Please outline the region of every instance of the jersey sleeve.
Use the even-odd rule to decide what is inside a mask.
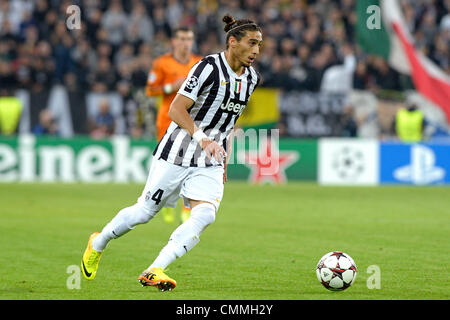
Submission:
[[[164,72],[162,66],[161,59],[155,59],[152,68],[149,73],[148,76],[146,86],[146,95],[149,96],[156,96],[161,95],[163,94],[163,90]]]
[[[201,88],[206,84],[211,77],[213,70],[213,68],[207,60],[203,59],[193,66],[190,71],[186,79],[178,91],[178,93],[189,98],[195,102],[201,92]]]

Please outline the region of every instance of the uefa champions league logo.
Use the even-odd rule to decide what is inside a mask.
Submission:
[[[193,89],[198,86],[199,80],[196,76],[192,75],[186,83],[186,88],[191,89]]]
[[[364,155],[361,150],[348,147],[345,147],[340,150],[334,154],[333,161],[333,166],[337,173],[339,177],[345,180],[349,180],[356,179],[364,170]]]

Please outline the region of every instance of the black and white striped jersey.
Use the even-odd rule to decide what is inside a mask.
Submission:
[[[197,126],[210,138],[214,140],[226,150],[227,146],[227,139],[240,115],[246,106],[251,95],[260,81],[260,77],[253,67],[247,67],[242,75],[238,76],[227,63],[224,52],[209,55],[194,65],[178,93],[192,99],[195,103],[187,110]],[[210,161],[200,146],[187,131],[172,121],[169,127],[157,146],[153,154],[156,159],[162,159],[168,162],[185,167],[205,167],[219,164]]]

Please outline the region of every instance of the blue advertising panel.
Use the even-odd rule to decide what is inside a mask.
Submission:
[[[450,184],[450,144],[412,144],[390,143],[380,143],[380,183],[389,184],[408,184],[421,185],[444,184]]]

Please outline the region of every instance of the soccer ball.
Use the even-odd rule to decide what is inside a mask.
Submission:
[[[355,280],[357,272],[357,268],[353,259],[348,254],[341,252],[335,251],[333,252],[329,252],[320,259],[317,265],[316,272],[318,280],[326,288],[333,291],[341,291],[346,289],[352,285]]]

